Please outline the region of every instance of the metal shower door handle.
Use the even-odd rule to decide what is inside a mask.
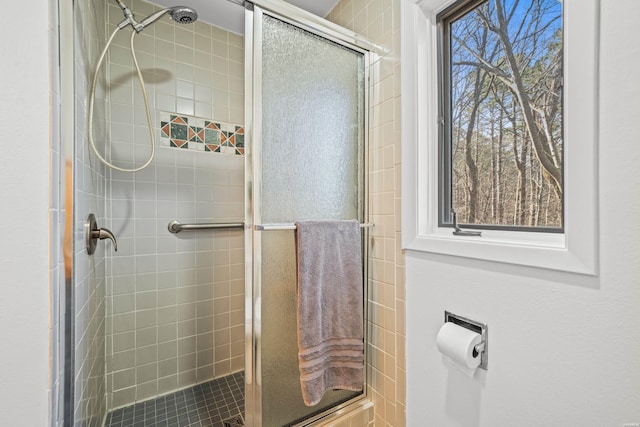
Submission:
[[[105,228],[98,228],[96,221],[94,213],[90,213],[85,224],[85,237],[87,253],[91,256],[95,251],[98,238],[99,240],[110,239],[113,243],[114,249],[117,253],[117,242],[115,237],[111,231]]]

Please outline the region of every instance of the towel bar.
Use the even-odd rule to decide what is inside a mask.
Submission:
[[[266,231],[287,230],[296,230],[296,225],[292,223],[283,223],[281,224],[265,224],[255,225],[254,228],[257,231]],[[372,223],[361,223],[360,226],[362,228],[369,228],[375,225]]]

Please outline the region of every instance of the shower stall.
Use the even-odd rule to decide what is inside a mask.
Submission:
[[[366,402],[366,380],[363,392],[336,390],[327,392],[320,403],[309,408],[303,403],[297,367],[295,221],[357,219],[362,225],[364,315],[366,330],[368,221],[367,204],[367,121],[371,46],[362,37],[288,4],[273,0],[258,0],[237,5],[245,14],[245,31],[242,35],[198,21],[186,26],[174,22],[186,9],[165,9],[141,0],[60,0],[61,10],[68,12],[61,34],[73,48],[62,66],[74,79],[65,89],[72,102],[62,108],[68,118],[64,131],[74,142],[68,163],[73,185],[73,227],[67,262],[71,271],[66,290],[68,304],[65,425],[171,425],[252,426],[319,425]],[[87,252],[87,232],[99,238],[92,255]],[[94,214],[95,223],[87,227],[88,214]],[[90,149],[92,139],[99,154]]]

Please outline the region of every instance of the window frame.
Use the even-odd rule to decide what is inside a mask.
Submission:
[[[401,67],[402,149],[402,244],[404,249],[592,275],[597,275],[598,254],[597,247],[598,224],[597,217],[597,111],[598,42],[599,0],[563,0],[564,92],[563,96],[564,172],[564,231],[555,233],[544,233],[528,230],[482,229],[482,237],[454,236],[450,226],[440,223],[439,204],[440,169],[439,142],[439,64],[438,14],[456,2],[455,0],[401,0]]]
[[[451,216],[453,209],[453,185],[454,185],[452,128],[451,124],[452,116],[452,89],[451,26],[455,21],[472,12],[483,4],[492,0],[457,0],[441,11],[437,13],[438,43],[438,72],[439,108],[438,113],[440,122],[439,133],[439,154],[440,158],[439,187],[439,226],[453,228],[454,226]],[[457,223],[461,227],[478,230],[495,230],[552,233],[562,233],[564,229],[564,196],[563,194],[562,207],[562,224],[558,227],[538,227],[522,225]]]

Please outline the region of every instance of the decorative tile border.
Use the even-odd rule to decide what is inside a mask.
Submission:
[[[196,117],[166,112],[160,112],[161,134],[161,143],[166,146],[184,149],[225,154],[244,155],[244,130],[242,126]]]

